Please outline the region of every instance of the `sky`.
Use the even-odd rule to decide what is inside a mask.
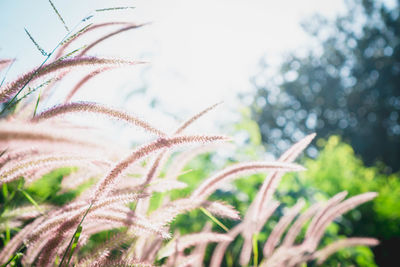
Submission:
[[[147,26],[120,35],[103,43],[91,52],[91,55],[123,58],[146,61],[147,63],[105,74],[103,78],[93,79],[75,100],[88,100],[125,108],[136,113],[141,114],[155,124],[163,124],[167,129],[175,118],[180,120],[216,102],[224,101],[224,105],[207,121],[211,123],[227,119],[238,106],[238,93],[251,92],[253,88],[249,80],[258,71],[260,58],[265,57],[272,68],[277,66],[284,56],[291,52],[304,50],[312,44],[310,37],[305,34],[300,25],[301,21],[316,13],[331,18],[344,11],[344,3],[340,0],[282,0],[278,1],[258,0],[206,0],[200,1],[184,0],[108,1],[104,0],[70,1],[52,0],[70,29],[95,9],[122,6],[132,6],[136,8],[117,11],[96,12],[92,22],[110,21],[114,20],[140,23],[151,22]],[[25,27],[44,50],[51,51],[67,32],[47,0],[0,0],[0,58],[17,58],[16,62],[6,77],[6,81],[40,64],[44,59],[24,32]],[[62,99],[62,93],[72,86],[73,78],[70,83],[66,82],[57,88],[60,93],[55,95],[52,102],[40,104],[42,109]],[[155,111],[148,106],[155,97],[159,101]],[[141,88],[147,88],[145,95],[139,93]],[[109,30],[105,30],[99,34],[105,34]]]

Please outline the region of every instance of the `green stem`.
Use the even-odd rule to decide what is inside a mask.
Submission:
[[[258,265],[258,233],[255,233],[253,236],[253,263],[254,267],[257,267]]]
[[[30,77],[24,84],[21,88],[12,99],[8,102],[0,113],[1,116],[10,106],[15,100],[22,91],[31,81],[38,73],[43,67],[53,54],[60,46],[63,42],[63,41],[67,39],[70,34],[83,22],[81,20],[74,28],[65,35],[62,39],[55,47],[47,56],[45,59]]]
[[[1,267],[5,267],[11,263],[15,261],[22,256],[24,255],[20,252],[25,248],[25,244],[23,244],[17,252],[4,264],[0,266]]]
[[[32,203],[41,214],[43,214],[42,210],[35,200],[24,190],[20,188],[21,189],[17,189],[28,199],[28,201]]]
[[[62,267],[65,259],[71,246],[79,231],[79,230],[83,229],[80,227],[84,220],[87,215],[93,204],[92,202],[88,208],[85,213],[77,227],[68,245],[59,265],[57,266]],[[71,256],[72,258],[72,253]]]
[[[215,217],[207,210],[202,207],[200,207],[200,210],[213,221],[224,230],[227,232],[230,230],[221,222]]]

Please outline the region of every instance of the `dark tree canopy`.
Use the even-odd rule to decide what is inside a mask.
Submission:
[[[304,25],[305,30],[314,37],[318,44],[315,48],[302,55],[294,53],[283,61],[279,76],[268,75],[268,68],[265,64],[259,74],[253,77],[257,92],[253,107],[253,115],[260,126],[264,143],[277,145],[272,150],[278,152],[307,133],[316,131],[319,137],[326,137],[333,134],[339,134],[349,143],[368,165],[381,160],[394,171],[400,170],[400,34],[400,18],[399,14],[400,0],[395,1],[394,6],[383,5],[380,1],[366,0],[360,1],[347,1],[348,13],[331,22],[317,16],[308,21]]]

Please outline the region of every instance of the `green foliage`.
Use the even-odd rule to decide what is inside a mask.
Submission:
[[[348,191],[350,195],[354,195],[369,191],[375,191],[379,193],[378,197],[371,203],[372,209],[366,208],[362,210],[363,217],[373,219],[377,226],[382,222],[386,227],[377,227],[370,231],[369,235],[378,236],[381,238],[390,238],[395,232],[399,237],[400,233],[398,226],[400,223],[400,174],[385,175],[382,171],[382,167],[377,166],[369,167],[365,167],[360,159],[355,156],[353,150],[349,145],[340,142],[340,137],[334,136],[325,141],[318,140],[319,144],[325,146],[317,160],[306,160],[305,165],[308,171],[299,174],[300,180],[303,185],[307,187],[316,187],[330,196],[332,196],[337,192],[344,190]],[[354,212],[353,217],[359,221],[362,219]],[[356,227],[369,228],[363,222],[361,226]]]
[[[73,172],[75,168],[61,168],[45,175],[40,179],[29,185],[26,190],[34,199],[40,203],[45,202],[50,203],[56,205],[63,205],[68,202],[72,200],[82,192],[93,184],[93,181],[86,182],[75,189],[60,193],[61,186],[61,182],[63,177]]]
[[[241,110],[242,120],[240,123],[235,125],[235,130],[238,131],[243,131],[243,130],[248,134],[249,138],[249,142],[254,145],[257,146],[262,144],[262,140],[259,127],[257,123],[253,120],[251,118],[251,110],[248,108],[244,108]],[[253,149],[255,147],[252,147],[252,151]]]
[[[62,169],[55,171],[45,175],[40,179],[36,181],[30,185],[26,189],[29,194],[33,196],[41,202],[45,201],[47,199],[53,198],[61,188],[61,183],[63,176],[69,173],[69,169]]]

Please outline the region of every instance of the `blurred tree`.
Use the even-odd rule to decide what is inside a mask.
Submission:
[[[340,134],[344,140],[350,143],[368,166],[379,160],[389,166],[387,172],[398,171],[400,167],[400,33],[400,0],[392,1],[390,5],[384,5],[381,1],[365,0],[346,0],[348,12],[331,22],[319,16],[315,16],[304,24],[305,31],[315,37],[316,47],[303,54],[294,53],[284,60],[278,75],[271,75],[271,69],[264,63],[259,74],[254,77],[253,81],[257,90],[253,107],[253,116],[260,126],[264,143],[277,145],[268,149],[278,155],[293,142],[310,132],[317,132],[319,137],[326,137],[335,134]]]

